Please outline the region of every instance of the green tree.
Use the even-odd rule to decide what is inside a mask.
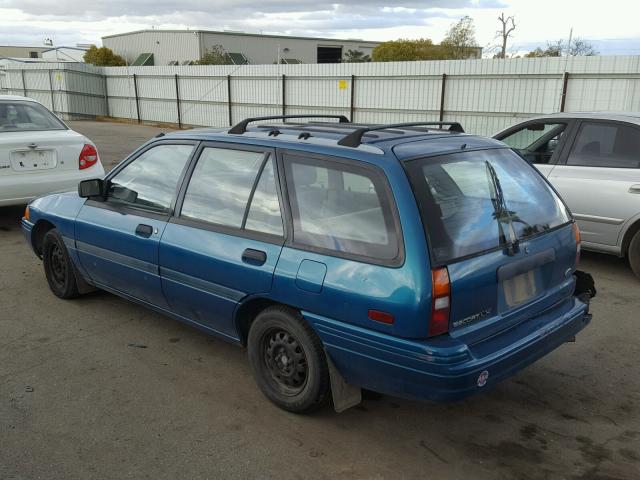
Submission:
[[[547,48],[543,50],[543,49],[539,47],[532,51],[523,56],[529,58],[546,57],[560,57],[562,53],[563,48],[563,44],[561,40],[556,42],[547,42]]]
[[[124,58],[116,54],[110,49],[106,47],[101,47],[99,48],[94,45],[92,45],[85,53],[83,57],[86,63],[98,66],[123,66],[127,64]]]
[[[371,57],[363,53],[362,51],[349,49],[345,54],[343,59],[343,63],[363,63],[371,61]]]
[[[422,39],[416,40],[400,39],[395,41],[390,41],[382,43],[373,50],[372,57],[373,61],[378,62],[403,61],[434,60],[447,58],[443,48],[438,45],[434,45],[430,39]]]
[[[460,59],[475,58],[478,45],[475,36],[475,27],[472,18],[468,16],[465,16],[451,26],[443,41],[440,44],[447,58],[454,59]]]
[[[208,50],[204,54],[197,63],[200,65],[230,65],[234,63],[231,58],[222,46],[223,45],[214,45]]]

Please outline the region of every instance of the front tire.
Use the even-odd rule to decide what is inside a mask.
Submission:
[[[54,228],[46,233],[43,240],[43,264],[47,280],[50,288],[53,293],[60,298],[65,299],[71,299],[79,296],[78,286],[75,277],[73,264],[69,256],[63,240],[57,229]]]
[[[251,327],[248,338],[248,356],[255,380],[262,392],[275,404],[282,409],[296,413],[309,412],[323,405],[329,396],[330,382],[327,362],[321,340],[307,323],[302,318],[298,312],[283,306],[272,306],[262,311],[256,318]]]
[[[629,245],[628,252],[628,259],[632,270],[636,276],[640,279],[640,231],[636,232]]]

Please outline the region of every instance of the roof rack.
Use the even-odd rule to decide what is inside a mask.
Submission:
[[[247,130],[248,124],[258,121],[273,120],[282,120],[304,118],[331,118],[338,119],[340,123],[350,123],[349,119],[343,115],[333,115],[311,114],[307,114],[303,115],[284,115],[270,116],[246,118],[231,128],[228,132],[230,134],[244,134]]]
[[[372,126],[359,128],[347,135],[338,142],[339,145],[355,148],[362,144],[362,137],[367,133],[371,131],[392,129],[397,128],[425,126],[439,126],[437,127],[449,126],[448,131],[459,133],[464,133],[464,129],[459,122],[413,122],[411,123],[402,123]]]

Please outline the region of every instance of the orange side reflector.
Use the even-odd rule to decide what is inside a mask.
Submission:
[[[578,244],[581,243],[581,235],[580,230],[577,223],[575,221],[573,224],[573,230],[576,241]]]
[[[581,235],[580,230],[576,222],[574,222],[573,225],[573,230],[576,242],[576,254],[575,263],[576,269],[580,262],[581,250]]]
[[[30,215],[29,206],[28,206],[25,208],[24,217],[28,222],[30,219]]]

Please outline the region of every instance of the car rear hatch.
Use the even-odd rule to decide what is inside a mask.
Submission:
[[[509,149],[489,149],[456,153],[407,162],[407,167],[420,208],[428,239],[433,268],[447,268],[450,286],[449,335],[463,339],[466,344],[473,344],[528,320],[538,317],[571,301],[574,283],[572,274],[576,265],[577,242],[570,216],[565,206],[540,174]]]
[[[0,176],[42,173],[46,171],[57,172],[73,170],[79,170],[78,160],[84,144],[84,137],[77,133],[70,130],[52,130],[46,131],[0,132]]]

